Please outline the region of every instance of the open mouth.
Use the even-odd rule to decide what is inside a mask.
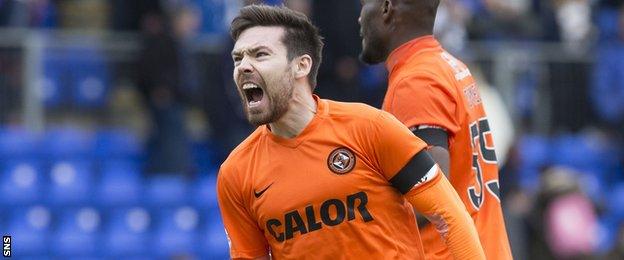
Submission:
[[[245,94],[247,102],[249,107],[254,107],[260,105],[261,101],[262,101],[264,96],[264,92],[262,88],[259,86],[253,83],[245,83],[243,86],[243,90]]]

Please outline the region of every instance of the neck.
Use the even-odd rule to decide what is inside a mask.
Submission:
[[[389,47],[390,45],[389,51],[391,52],[393,51],[405,43],[417,38],[424,36],[430,35],[433,33],[429,31],[419,30],[410,30],[412,31],[403,32],[395,34],[396,36],[391,39],[390,42]]]
[[[272,133],[283,138],[293,138],[300,134],[311,121],[316,113],[317,109],[317,105],[308,86],[294,86],[293,95],[292,99],[290,101],[288,111],[278,120],[269,124]]]

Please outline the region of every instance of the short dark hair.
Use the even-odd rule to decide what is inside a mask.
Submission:
[[[311,23],[310,19],[301,13],[287,8],[283,6],[252,5],[241,8],[239,15],[233,19],[230,30],[230,34],[233,40],[237,41],[241,33],[247,29],[257,26],[279,26],[284,27],[285,31],[282,41],[287,49],[288,55],[288,59],[291,60],[295,57],[307,54],[311,56],[312,60],[312,67],[308,79],[313,91],[316,86],[317,76],[322,57],[323,37],[320,36],[318,28]]]

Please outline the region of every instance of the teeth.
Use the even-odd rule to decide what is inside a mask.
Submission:
[[[246,90],[248,89],[259,88],[259,86],[255,84],[251,83],[247,83],[243,85],[243,89]]]
[[[260,103],[260,101],[250,101],[249,104],[249,106],[254,106]]]

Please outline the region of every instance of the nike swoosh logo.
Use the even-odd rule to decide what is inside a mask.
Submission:
[[[273,183],[270,184],[265,188],[259,192],[254,191],[254,194],[256,198],[258,198],[265,192],[270,188]]]

